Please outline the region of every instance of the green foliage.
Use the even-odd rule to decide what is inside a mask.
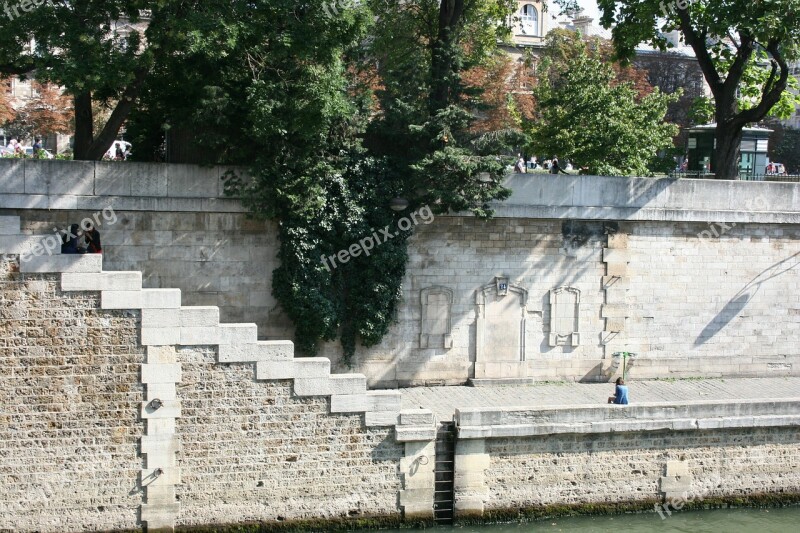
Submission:
[[[45,2],[11,19],[0,15],[0,73],[35,76],[37,81],[63,87],[66,93],[76,99],[76,156],[99,159],[113,141],[135,98],[139,83],[151,66],[156,48],[149,46],[137,30],[123,35],[116,31],[119,21],[134,23],[140,21],[140,10],[151,10],[153,14],[152,30],[158,30],[161,0],[102,0],[98,1]],[[96,137],[92,130],[92,100],[115,106],[119,110],[114,117]]]
[[[437,39],[440,3],[430,0],[411,2],[375,2],[376,19],[366,6],[340,8],[331,18],[320,0],[299,4],[293,0],[264,0],[259,2],[205,3],[187,11],[178,27],[197,28],[186,35],[185,55],[157,62],[145,88],[142,108],[133,119],[131,128],[152,153],[163,142],[165,129],[195,132],[194,141],[214,162],[247,163],[253,177],[229,176],[225,190],[241,196],[253,215],[278,222],[280,267],[273,273],[273,293],[296,327],[296,344],[306,354],[315,354],[321,342],[340,339],[348,364],[358,345],[369,346],[379,343],[393,322],[407,261],[407,241],[414,231],[396,231],[399,217],[429,206],[432,213],[467,211],[489,217],[488,201],[510,194],[500,184],[504,163],[494,154],[516,136],[509,133],[498,134],[493,140],[469,131],[475,117],[459,78],[463,68],[491,57],[498,33],[499,7],[512,2],[473,1],[449,34],[458,38],[447,42],[443,77],[434,78],[432,60]],[[395,237],[343,263],[334,256],[387,227]],[[432,106],[431,94],[436,85],[449,87],[446,105]],[[408,198],[411,208],[397,215],[388,206],[395,197]],[[176,78],[195,81],[187,93],[175,91]],[[225,27],[228,40],[213,39],[217,27]],[[204,25],[192,17],[215,21]],[[470,36],[469,46],[458,40]]]
[[[602,13],[602,24],[607,28],[613,27],[613,37],[618,54],[624,58],[633,57],[637,45],[646,42],[664,50],[670,46],[665,37],[665,33],[678,29],[687,45],[692,46],[714,99],[716,131],[716,170],[718,178],[738,179],[738,147],[744,127],[761,120],[770,114],[784,117],[797,99],[787,92],[791,89],[789,64],[800,57],[800,0],[691,0],[676,2],[656,0],[597,0]]]
[[[779,124],[767,124],[767,126],[774,129],[775,131],[770,140],[769,157],[771,161],[785,164],[788,174],[800,174],[800,129],[785,128]]]
[[[689,118],[693,124],[698,125],[713,123],[715,112],[715,104],[713,99],[702,95],[694,100],[689,111]]]
[[[600,175],[648,175],[661,170],[662,161],[658,156],[658,152],[672,147],[672,137],[678,132],[675,125],[663,122],[669,103],[677,99],[678,95],[664,95],[657,90],[637,101],[637,94],[630,84],[615,84],[613,68],[590,54],[583,43],[576,43],[574,53],[569,54],[560,68],[553,64],[545,66],[535,93],[540,116],[529,125],[532,152],[572,160],[577,166],[588,167],[589,173]]]

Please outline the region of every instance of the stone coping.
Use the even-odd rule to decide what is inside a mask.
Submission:
[[[515,174],[505,180],[504,185],[513,191],[510,199],[494,205],[498,217],[523,218],[605,220],[640,220],[700,222],[800,223],[800,184],[792,183],[654,178],[582,176],[556,176],[545,174]]]
[[[512,174],[505,179],[504,185],[512,190],[512,196],[505,201],[492,203],[497,217],[510,218],[596,220],[639,220],[692,222],[800,224],[800,183],[732,181],[691,179],[590,176],[555,176],[547,174]],[[241,170],[234,167],[169,164],[159,163],[52,161],[0,159],[0,209],[36,209],[93,210],[111,207],[118,210],[139,211],[157,211],[246,212],[238,200],[225,197],[222,176],[230,170]],[[454,216],[470,216],[467,212]]]
[[[689,401],[678,403],[649,403],[624,406],[614,405],[586,405],[536,408],[520,407],[457,409],[455,418],[459,439],[473,439],[536,436],[558,434],[581,434],[670,430],[693,430],[752,427],[800,426],[800,398],[725,401]]]

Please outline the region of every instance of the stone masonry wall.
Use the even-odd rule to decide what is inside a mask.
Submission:
[[[62,292],[60,274],[20,274],[14,261],[2,260],[0,273],[0,398],[0,531],[67,531],[134,530],[142,527],[142,505],[156,506],[143,491],[141,478],[159,465],[144,461],[142,443],[146,424],[168,426],[171,420],[142,419],[146,395],[142,383],[145,353],[140,337],[142,311],[101,311],[100,292]],[[366,428],[364,414],[331,414],[331,396],[296,396],[291,381],[257,381],[255,364],[218,364],[217,347],[182,348],[178,351],[177,406],[176,429],[179,446],[176,491],[181,510],[176,524],[197,526],[291,519],[376,516],[399,517],[398,496],[401,489],[400,462],[406,446],[395,441],[392,424]]]
[[[467,217],[440,217],[432,225],[418,227],[410,247],[410,258],[396,324],[379,347],[359,351],[355,369],[368,375],[375,384],[463,383],[472,374],[476,356],[476,291],[500,275],[529,292],[525,348],[529,376],[542,380],[608,380],[620,372],[609,355],[616,351],[637,352],[629,373],[632,378],[796,375],[800,370],[800,300],[800,225],[736,224],[715,238],[710,224],[644,221],[619,223],[615,229],[627,241],[627,269],[614,286],[621,286],[613,303],[605,293],[607,240],[603,224],[506,218],[482,221]],[[427,287],[443,287],[452,290],[452,348],[420,348],[421,290]],[[550,290],[565,285],[580,289],[580,346],[550,346]],[[619,333],[607,333],[604,304],[619,306],[623,317]],[[338,347],[329,344],[324,355],[336,360]],[[589,233],[583,241],[572,234]]]
[[[520,377],[541,380],[609,381],[621,373],[616,352],[637,352],[630,369],[633,378],[797,375],[800,371],[800,312],[795,295],[800,287],[800,187],[796,184],[583,176],[515,175],[504,182],[513,192],[507,201],[493,205],[498,218],[486,222],[463,216],[440,216],[430,225],[419,224],[410,243],[408,268],[394,326],[380,345],[359,349],[352,370],[340,364],[341,347],[335,342],[324,345],[320,354],[334,361],[334,372],[363,371],[372,387],[465,383],[470,378]],[[0,215],[20,215],[26,234],[48,233],[111,205],[119,216],[119,222],[102,229],[107,269],[143,270],[145,288],[182,288],[185,304],[220,306],[223,321],[256,322],[262,339],[293,339],[293,328],[271,295],[271,273],[277,266],[277,236],[273,225],[249,221],[239,200],[223,197],[223,168],[172,165],[0,160]],[[511,297],[496,296],[490,285],[508,282]],[[576,317],[565,306],[570,298],[579,299]],[[504,306],[502,320],[484,314]],[[573,318],[575,330],[563,331]],[[516,355],[509,345],[521,344]]]
[[[353,371],[365,373],[373,386],[463,383],[476,374],[476,291],[501,275],[528,292],[525,341],[526,374],[536,379],[608,380],[613,362],[608,355],[616,350],[637,352],[630,375],[639,378],[666,377],[788,375],[800,371],[796,347],[800,339],[800,304],[795,296],[800,286],[800,225],[738,224],[714,237],[709,224],[644,221],[619,223],[619,232],[627,236],[628,268],[622,279],[625,313],[623,330],[608,337],[602,309],[607,300],[603,284],[607,266],[603,261],[608,245],[603,223],[501,218],[483,222],[469,217],[440,217],[429,225],[418,225],[409,250],[410,258],[395,325],[380,345],[358,351]],[[247,220],[244,214],[118,211],[117,222],[101,229],[105,252],[104,262],[108,270],[143,270],[145,288],[182,288],[185,305],[219,305],[223,321],[257,322],[260,338],[292,338],[292,328],[271,293],[271,272],[276,266],[277,236],[269,225]],[[550,346],[550,290],[566,285],[581,290],[579,346]],[[452,345],[421,347],[422,290],[439,286],[453,291],[450,312]],[[92,212],[68,211],[18,210],[26,234],[42,234],[82,219]],[[341,355],[338,343],[327,343],[319,354],[336,362]],[[590,233],[577,243],[569,231]]]
[[[799,369],[800,327],[800,225],[735,224],[716,238],[708,224],[649,223],[629,225],[630,283],[628,294],[629,316],[622,336],[627,347],[653,361],[657,372],[681,360],[714,358],[702,375],[709,377],[738,372],[743,375],[754,373],[779,373]],[[673,375],[681,375],[679,366],[673,370]]]
[[[99,310],[99,293],[61,293],[60,276],[19,274],[12,269],[13,262],[1,261],[0,267],[0,385],[0,530],[37,531],[136,529],[141,495],[138,477],[142,466],[137,444],[143,428],[138,409],[143,398],[143,387],[139,383],[139,369],[144,357],[142,347],[137,343],[138,312],[106,311]]]
[[[329,398],[293,398],[291,381],[254,382],[252,365],[218,365],[213,350],[182,348],[177,359],[182,364],[183,380],[178,387],[178,397],[182,403],[182,417],[175,422],[183,444],[178,463],[182,470],[182,484],[176,490],[182,508],[176,525],[206,525],[231,523],[234,516],[237,522],[398,515],[397,496],[400,487],[399,463],[404,454],[403,444],[395,443],[393,428],[364,429],[363,416],[330,414]]]
[[[433,224],[417,226],[409,251],[409,262],[396,324],[380,345],[374,348],[359,350],[355,368],[376,382],[392,385],[463,383],[471,376],[476,356],[476,291],[487,284],[493,283],[496,276],[508,276],[511,284],[523,287],[529,294],[525,343],[528,362],[534,364],[549,361],[571,375],[573,362],[597,357],[600,335],[605,325],[598,312],[603,302],[601,280],[605,272],[602,256],[605,241],[601,224],[588,225],[594,233],[579,247],[565,251],[562,231],[569,222],[526,219],[495,219],[483,221],[468,217],[439,217]],[[436,285],[453,290],[452,319],[452,348],[437,347],[421,348],[419,342],[421,318],[420,292]],[[580,325],[584,341],[577,347],[551,347],[548,342],[550,314],[549,291],[566,284],[581,290]],[[328,345],[323,355],[335,359],[338,355],[336,346]]]
[[[683,432],[611,433],[592,435],[561,435],[508,439],[486,439],[486,452],[492,457],[483,477],[488,488],[485,509],[508,509],[551,505],[660,500],[670,491],[671,471],[677,464],[683,475],[677,495],[689,491],[701,498],[732,497],[771,493],[800,493],[800,428],[753,428]]]
[[[292,326],[277,307],[277,301],[271,296],[271,275],[277,264],[277,235],[270,224],[247,219],[243,213],[187,212],[160,212],[115,210],[110,222],[100,218],[103,225],[99,227],[104,249],[104,265],[107,270],[122,271],[142,271],[144,288],[177,288],[182,290],[184,305],[219,306],[223,322],[257,322],[261,338],[292,338]],[[0,214],[20,216],[24,233],[43,235],[52,233],[54,227],[65,228],[95,214],[103,208],[86,210],[1,210]]]

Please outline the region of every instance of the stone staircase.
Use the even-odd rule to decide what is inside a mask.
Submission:
[[[21,234],[19,217],[0,217],[0,254],[20,257],[20,272],[24,274],[61,274],[61,291],[100,291],[103,310],[141,310],[141,343],[147,350],[147,362],[142,365],[141,380],[146,386],[146,396],[141,408],[141,417],[147,421],[145,435],[141,440],[141,449],[146,458],[146,468],[141,471],[141,481],[146,497],[141,516],[149,530],[173,528],[180,508],[175,498],[175,485],[182,482],[175,455],[180,448],[180,440],[175,430],[175,420],[181,416],[181,407],[175,385],[181,382],[181,369],[176,357],[176,348],[182,346],[217,346],[219,363],[250,363],[255,365],[255,380],[293,380],[295,394],[300,397],[329,396],[331,413],[365,414],[365,426],[396,426],[400,423],[401,393],[392,391],[367,391],[366,376],[359,374],[331,374],[331,362],[325,358],[295,358],[292,341],[258,341],[257,324],[222,324],[218,307],[182,306],[180,289],[143,289],[141,272],[103,272],[102,255],[61,255],[59,249],[48,253],[42,242],[54,236],[31,236]]]

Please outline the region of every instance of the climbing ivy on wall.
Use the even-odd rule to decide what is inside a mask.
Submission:
[[[272,292],[296,327],[296,345],[301,353],[314,354],[323,342],[339,339],[348,364],[359,345],[377,345],[390,328],[399,302],[413,228],[398,229],[398,220],[422,208],[433,214],[467,211],[490,217],[489,201],[509,195],[501,184],[509,144],[522,145],[517,131],[482,131],[473,127],[482,108],[480,88],[463,86],[461,72],[497,57],[496,42],[514,2],[510,0],[380,0],[339,4],[332,11],[329,1],[264,0],[232,1],[189,0],[173,35],[182,54],[159,59],[143,90],[142,104],[129,125],[144,153],[156,151],[163,130],[176,132],[174,139],[191,139],[192,151],[208,155],[209,161],[246,166],[250,172],[226,177],[226,192],[239,196],[254,217],[276,221],[280,236],[279,267],[273,272]],[[392,236],[366,253],[338,256],[386,227]],[[398,214],[389,205],[396,198],[407,199],[409,207]]]

